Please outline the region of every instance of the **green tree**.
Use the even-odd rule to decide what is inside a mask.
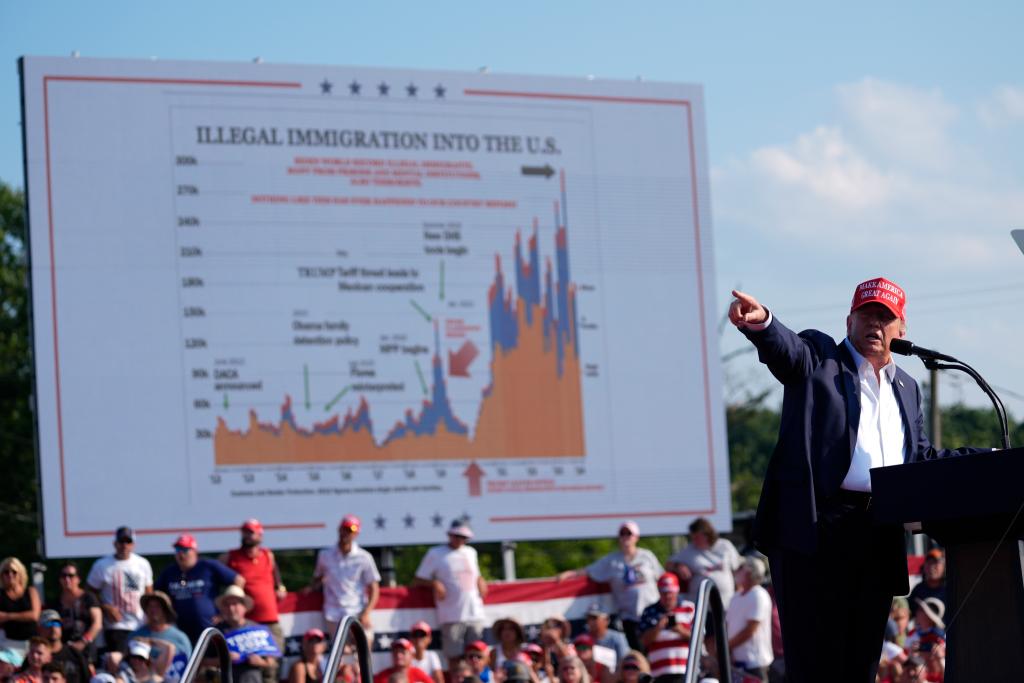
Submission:
[[[37,515],[38,486],[33,435],[33,419],[29,401],[32,385],[32,373],[29,344],[29,308],[27,282],[26,234],[24,196],[22,192],[0,181],[0,468],[9,484],[4,496],[0,500],[0,516],[4,521],[4,555],[14,555],[25,561],[37,558],[37,541],[39,534]]]
[[[752,398],[743,404],[727,406],[726,412],[732,497],[732,508],[734,512],[748,511],[756,508],[768,462],[776,441],[780,417],[778,412],[763,405],[768,393]]]

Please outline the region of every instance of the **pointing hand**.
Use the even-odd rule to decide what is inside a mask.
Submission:
[[[744,329],[750,324],[764,323],[768,316],[767,310],[753,297],[741,291],[733,290],[731,294],[735,297],[729,308],[729,319],[737,328]]]

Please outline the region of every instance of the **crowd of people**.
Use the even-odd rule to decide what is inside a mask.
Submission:
[[[765,587],[767,564],[758,556],[743,556],[703,518],[690,524],[689,544],[662,563],[653,552],[638,546],[640,528],[630,520],[618,528],[618,549],[579,569],[562,572],[558,581],[584,576],[610,586],[614,611],[595,603],[587,610],[585,627],[577,633],[562,614],[544,620],[534,640],[520,621],[508,615],[490,624],[483,608],[488,585],[481,574],[470,526],[457,519],[447,531],[448,542],[429,549],[416,569],[413,584],[433,591],[439,634],[424,620],[390,643],[391,666],[375,674],[374,683],[641,683],[652,678],[659,683],[681,683],[688,666],[698,666],[713,677],[715,645],[727,639],[735,681],[782,680],[785,665],[778,634],[778,617],[770,587]],[[277,605],[286,592],[273,552],[263,545],[263,526],[253,518],[242,523],[240,546],[216,559],[201,558],[195,537],[183,533],[174,543],[174,561],[155,576],[148,560],[134,552],[135,534],[128,526],[115,531],[113,554],[97,559],[84,577],[72,562],[60,567],[58,594],[43,597],[29,582],[25,566],[15,557],[0,562],[0,683],[173,683],[180,675],[201,632],[212,625],[224,633],[231,651],[233,679],[241,683],[311,683],[324,679],[328,643],[346,616],[358,619],[373,642],[371,615],[379,599],[381,578],[372,555],[357,544],[362,522],[354,514],[342,517],[336,544],[319,552],[311,582],[299,592],[323,592],[323,628],[311,628],[302,636],[300,657],[286,669],[281,666],[285,645]],[[937,548],[926,555],[921,580],[909,597],[894,600],[877,680],[886,683],[942,681],[944,653],[944,556]],[[697,588],[704,577],[714,581],[726,608],[726,634],[709,633],[701,652],[689,651]],[[357,680],[356,658],[347,655],[338,675],[349,681]]]

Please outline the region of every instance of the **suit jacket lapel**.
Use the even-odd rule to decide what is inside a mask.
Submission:
[[[917,435],[912,433],[916,424],[916,419],[912,420],[910,417],[909,406],[918,409],[910,382],[903,379],[901,375],[905,373],[897,367],[893,383],[894,393],[899,406],[904,424],[905,439],[904,446],[904,461],[908,463],[913,461],[914,456],[913,447],[917,440]]]

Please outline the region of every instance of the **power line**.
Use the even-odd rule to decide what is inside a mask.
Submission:
[[[969,296],[994,292],[1014,290],[1024,295],[1024,282],[1020,282],[973,289],[959,289],[933,293],[917,294],[913,297],[914,301],[925,300],[944,299]],[[833,304],[820,305],[789,309],[785,310],[787,314],[798,314],[834,310],[846,307]],[[988,305],[1001,305],[1002,302],[993,302],[989,304],[978,304],[972,303],[972,308],[984,307]],[[949,308],[942,309],[930,309],[923,312],[927,313],[942,310],[949,310]],[[913,310],[915,315],[923,311]]]

